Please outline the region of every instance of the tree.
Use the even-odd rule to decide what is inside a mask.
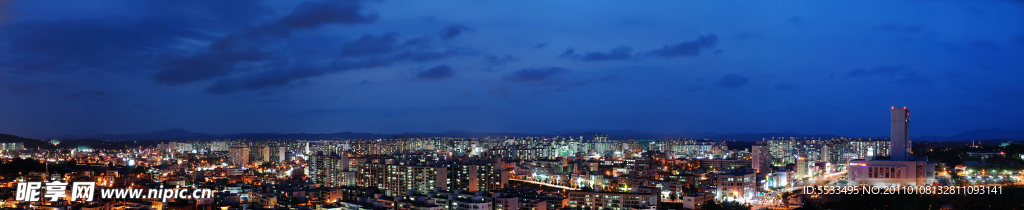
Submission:
[[[750,207],[746,206],[734,201],[731,202],[717,203],[713,200],[709,200],[702,204],[701,205],[701,209],[706,210],[750,210]]]
[[[785,192],[781,194],[780,195],[781,198],[784,204],[788,205],[788,197],[796,193],[796,191],[788,191],[790,192]]]
[[[724,202],[723,205],[724,209],[731,210],[750,210],[750,207],[739,203],[735,201],[730,201],[732,202]]]
[[[688,195],[693,194],[698,192],[698,189],[694,184],[690,183],[692,184],[688,185],[684,188],[683,189],[683,193],[684,195]]]
[[[806,204],[802,206],[794,209],[792,210],[816,210],[821,209],[816,207],[818,206],[811,204]]]
[[[721,205],[712,200],[708,200],[700,205],[702,210],[721,210],[725,208]]]
[[[132,169],[130,173],[135,174],[143,173],[148,169],[145,167],[141,167],[137,166],[133,168]]]

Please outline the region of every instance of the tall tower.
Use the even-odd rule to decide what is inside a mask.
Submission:
[[[909,110],[905,107],[898,110],[894,106],[891,110],[891,160],[896,161],[905,161],[909,160],[909,156],[911,153],[911,141],[909,138],[908,130],[909,122]]]

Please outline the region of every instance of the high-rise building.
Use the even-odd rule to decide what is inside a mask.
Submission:
[[[909,112],[907,108],[896,109],[892,107],[891,116],[891,156],[888,160],[884,159],[868,160],[860,159],[852,160],[848,163],[849,179],[852,184],[860,184],[882,186],[915,186],[930,185],[934,183],[935,179],[935,161],[928,161],[927,157],[910,157],[911,142],[908,136]]]
[[[437,205],[443,207],[444,210],[490,210],[492,206],[494,198],[488,195],[486,191],[467,192],[467,191],[456,189],[452,191],[433,191],[427,194],[428,197],[434,199]]]
[[[909,116],[909,111],[906,107],[899,109],[893,107],[891,110],[891,150],[891,160],[898,161],[904,161],[908,160],[911,153],[911,141],[908,134]]]
[[[219,140],[211,142],[210,143],[210,151],[227,151],[229,150],[229,146],[228,145],[229,141],[226,139],[224,140]]]
[[[583,209],[652,209],[657,208],[659,195],[655,193],[636,193],[614,192],[602,192],[580,191],[569,191],[568,196],[569,200],[567,204],[569,208],[576,209],[582,208]],[[525,204],[534,202],[525,201],[520,203],[520,209],[532,209],[530,208],[524,208]]]
[[[452,189],[469,191],[470,192],[478,191],[480,178],[478,175],[478,166],[470,164],[448,163],[443,163],[438,165],[446,167],[448,178],[448,187]]]
[[[809,176],[809,166],[808,162],[812,160],[807,159],[807,154],[805,153],[801,153],[800,155],[799,153],[796,163],[796,167],[795,172],[796,170],[796,176],[801,178]]]
[[[233,163],[239,165],[245,165],[249,164],[250,160],[250,151],[249,147],[242,145],[234,145],[229,147],[229,160]]]
[[[24,144],[20,142],[13,142],[11,143],[0,143],[0,151],[17,151],[24,150]]]
[[[261,164],[263,163],[270,162],[270,147],[266,145],[255,145],[249,147],[250,152],[249,155],[250,155],[249,160],[251,162],[257,162],[257,164]]]
[[[757,144],[767,146],[770,160],[769,164],[776,166],[783,166],[789,164],[795,164],[799,154],[807,154],[807,160],[814,162],[827,162],[834,166],[838,166],[847,162],[845,161],[856,159],[868,159],[875,156],[890,156],[890,148],[893,146],[888,138],[838,137],[832,137],[824,139],[820,138],[794,137],[785,138],[781,137],[766,138]]]
[[[426,193],[437,188],[441,190],[448,190],[448,172],[446,167],[437,166],[410,165],[406,163],[397,162],[393,159],[368,159],[364,161],[362,159],[355,169],[357,178],[356,185],[362,187],[375,187],[391,195],[397,195],[411,190],[420,193]]]
[[[281,163],[286,161],[287,153],[287,148],[284,146],[272,146],[274,147],[270,147],[270,156],[269,161],[271,161],[277,163]]]
[[[321,153],[316,155],[311,156],[310,163],[309,177],[313,183],[316,183],[323,187],[330,187],[355,186],[355,173],[349,170],[349,158],[345,155],[324,155]]]
[[[484,191],[490,191],[499,189],[503,188],[508,185],[509,171],[507,170],[501,170],[501,166],[505,164],[500,160],[496,162],[489,162],[485,161],[481,162],[474,162],[478,167],[478,176],[480,179],[478,182],[479,190]]]
[[[771,162],[773,159],[770,152],[768,145],[753,145],[751,149],[751,167],[759,172],[770,172]]]

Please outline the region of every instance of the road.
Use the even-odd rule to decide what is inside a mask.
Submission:
[[[798,186],[787,188],[777,192],[785,192],[797,190],[802,190],[804,186],[808,186],[819,185],[826,182],[830,181],[834,181],[843,176],[842,175],[847,173],[847,171],[842,171],[830,174],[824,175],[814,179],[810,179],[806,182]],[[763,208],[776,209],[791,209],[786,207],[778,207],[777,205],[782,204],[781,200],[774,199],[776,200],[763,201],[757,200],[751,202],[751,209],[759,209]],[[766,195],[766,197],[774,198],[776,196],[773,194],[769,195]]]

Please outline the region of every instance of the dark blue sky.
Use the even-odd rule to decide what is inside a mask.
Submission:
[[[344,1],[338,2],[226,1],[0,1],[0,132],[27,136],[106,133],[136,133],[175,128],[212,133],[259,132],[437,132],[450,130],[532,132],[598,129],[626,129],[655,132],[774,132],[823,133],[853,136],[888,136],[888,108],[907,106],[912,110],[911,136],[945,136],[980,128],[1016,129],[1024,126],[1024,1],[852,1],[758,2],[740,1],[615,3],[586,1]]]

